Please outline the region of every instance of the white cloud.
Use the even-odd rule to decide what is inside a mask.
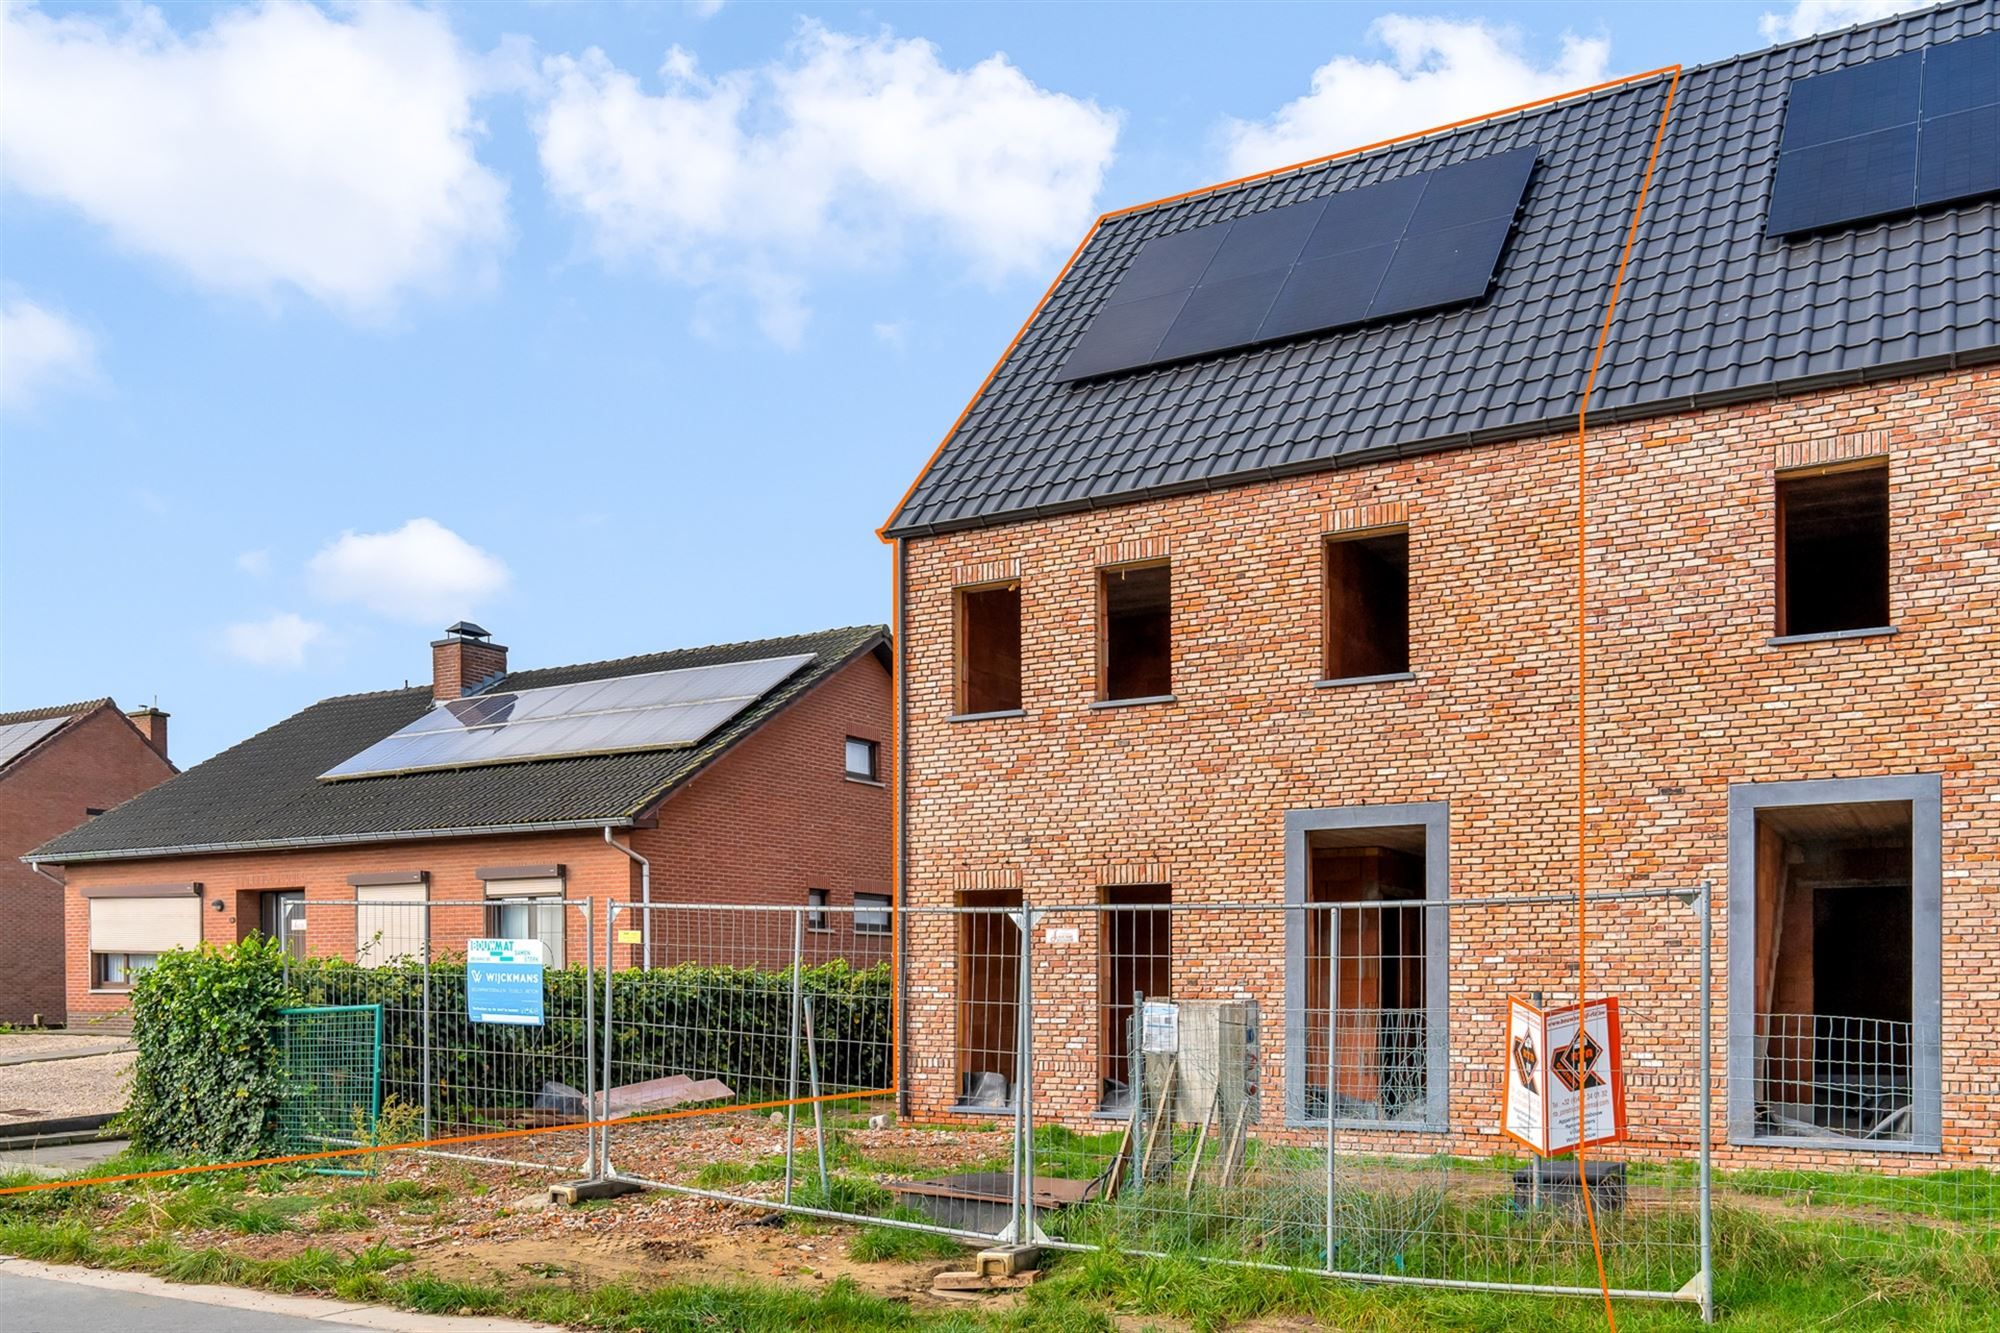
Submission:
[[[291,669],[302,667],[309,647],[326,639],[328,631],[325,625],[288,612],[273,615],[263,620],[229,624],[223,632],[223,647],[231,656],[255,666]]]
[[[262,578],[269,575],[271,567],[270,552],[266,548],[242,551],[236,558],[235,564],[239,570],[254,577]]]
[[[908,322],[901,320],[879,321],[872,324],[872,332],[879,341],[894,347],[900,348],[904,345],[908,330]]]
[[[1227,120],[1221,129],[1231,173],[1247,173],[1272,169],[1601,82],[1608,78],[1609,41],[1564,34],[1558,52],[1543,62],[1526,52],[1518,30],[1481,21],[1388,14],[1373,22],[1368,35],[1388,49],[1388,61],[1338,56],[1313,71],[1310,91],[1261,121]]]
[[[312,557],[306,571],[315,594],[330,601],[353,602],[391,618],[442,627],[447,622],[471,615],[480,603],[502,592],[510,580],[506,564],[430,518],[414,518],[395,531],[379,533],[346,532]]]
[[[14,4],[0,20],[6,60],[0,86],[0,168],[11,187],[75,209],[125,246],[177,266],[204,287],[265,298],[289,288],[353,314],[379,315],[409,290],[441,286],[469,268],[483,271],[505,232],[505,184],[474,157],[480,127],[471,105],[486,76],[482,64],[463,51],[442,14],[388,1],[340,9],[338,19],[313,6],[273,3],[221,11],[205,28],[183,37],[152,7],[121,10],[118,17],[54,17]]]
[[[0,301],[0,407],[25,408],[49,390],[84,383],[96,378],[97,368],[94,339],[84,330],[62,315],[24,299]]]
[[[1803,38],[1817,33],[1881,19],[1902,12],[1934,4],[1937,0],[1799,0],[1787,12],[1764,12],[1759,21],[1760,32],[1767,41],[1780,42]]]
[[[688,7],[695,16],[700,19],[706,19],[712,17],[721,11],[724,6],[725,0],[689,0]]]
[[[806,21],[781,59],[756,68],[706,76],[690,53],[676,47],[664,58],[657,95],[597,50],[544,62],[545,87],[534,120],[544,175],[552,195],[588,220],[596,245],[608,258],[650,257],[671,279],[706,289],[724,281],[749,293],[768,336],[795,342],[807,320],[807,279],[814,270],[883,262],[913,244],[936,244],[988,280],[1019,271],[1039,271],[1076,241],[1087,224],[1118,135],[1118,114],[1036,85],[1002,55],[954,70],[927,40],[845,35]]]

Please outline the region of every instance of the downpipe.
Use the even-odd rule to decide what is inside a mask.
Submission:
[[[640,965],[642,970],[649,970],[651,965],[651,930],[652,924],[650,878],[650,861],[628,845],[618,842],[613,836],[613,826],[605,825],[603,831],[606,844],[621,852],[639,865],[641,877],[641,941],[642,957]],[[612,957],[607,953],[606,964],[608,970],[612,965]]]

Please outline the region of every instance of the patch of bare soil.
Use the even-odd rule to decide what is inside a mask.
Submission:
[[[639,1285],[785,1280],[827,1284],[841,1277],[884,1297],[935,1304],[930,1281],[939,1271],[970,1266],[966,1260],[856,1262],[847,1253],[857,1227],[808,1222],[775,1227],[752,1205],[654,1190],[572,1208],[549,1202],[549,1187],[570,1172],[389,1152],[371,1179],[313,1175],[283,1183],[283,1197],[298,1205],[289,1230],[259,1236],[211,1229],[179,1231],[180,1242],[262,1259],[284,1259],[312,1246],[351,1254],[377,1243],[412,1253],[411,1269],[450,1279],[516,1285],[556,1282],[588,1287],[615,1281]],[[783,1180],[769,1178],[785,1149],[785,1129],[760,1113],[744,1113],[627,1127],[613,1132],[612,1161],[619,1174],[677,1184],[703,1184],[751,1199],[777,1199]],[[973,1129],[937,1130],[844,1128],[830,1146],[836,1172],[883,1181],[942,1173],[990,1163],[1008,1152],[1005,1135]],[[573,1131],[487,1145],[524,1159],[581,1160],[583,1142]],[[809,1118],[802,1117],[795,1158],[801,1183],[814,1174],[816,1154]],[[107,1219],[131,1200],[107,1201]]]
[[[894,1262],[858,1263],[846,1257],[848,1234],[838,1230],[806,1235],[778,1228],[743,1226],[699,1240],[673,1240],[638,1235],[564,1231],[423,1247],[415,1267],[444,1279],[513,1285],[525,1281],[570,1282],[587,1287],[615,1281],[641,1286],[779,1280],[825,1284],[844,1277],[866,1291],[900,1300],[929,1300],[933,1275],[953,1265],[934,1261],[918,1264]]]

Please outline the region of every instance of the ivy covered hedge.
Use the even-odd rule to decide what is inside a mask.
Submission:
[[[340,961],[293,962],[286,973],[278,947],[255,936],[235,947],[168,954],[134,986],[134,1034],[141,1050],[128,1119],[140,1146],[187,1156],[252,1155],[277,1148],[276,1111],[283,1089],[278,1011],[291,1006],[374,1004],[383,1005],[383,1098],[416,1108],[425,1104],[425,1025],[429,1025],[430,1104],[435,1123],[477,1122],[530,1106],[546,1082],[588,1088],[586,1014],[592,1014],[601,1041],[604,976],[575,967],[545,973],[543,1026],[473,1024],[467,1014],[465,965],[457,959],[431,963],[427,1010],[424,968],[414,963],[368,969]],[[683,964],[668,968],[612,974],[615,1013],[611,1082],[614,1086],[674,1074],[721,1078],[743,1102],[782,1096],[788,1072],[792,981],[790,971]],[[884,1087],[891,1077],[891,987],[886,964],[857,971],[840,960],[803,971],[800,988],[812,1001],[821,1086],[827,1092]],[[799,1072],[803,1094],[807,1069],[802,1055]],[[605,1052],[594,1050],[600,1075]]]
[[[281,1010],[294,1003],[284,977],[282,952],[273,941],[254,935],[231,948],[170,951],[135,979],[131,994],[133,1037],[138,1049],[124,1124],[139,1149],[187,1158],[224,1159],[257,1155],[271,1146],[282,1083],[280,1074]]]

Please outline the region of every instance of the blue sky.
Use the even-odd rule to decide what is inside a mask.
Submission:
[[[1678,4],[745,5],[8,6],[0,64],[0,710],[106,695],[171,711],[175,758],[195,762],[323,696],[428,679],[428,641],[453,618],[477,618],[527,667],[888,619],[890,565],[874,531],[1098,211],[1665,62],[1697,63],[1911,6],[1887,0]]]

